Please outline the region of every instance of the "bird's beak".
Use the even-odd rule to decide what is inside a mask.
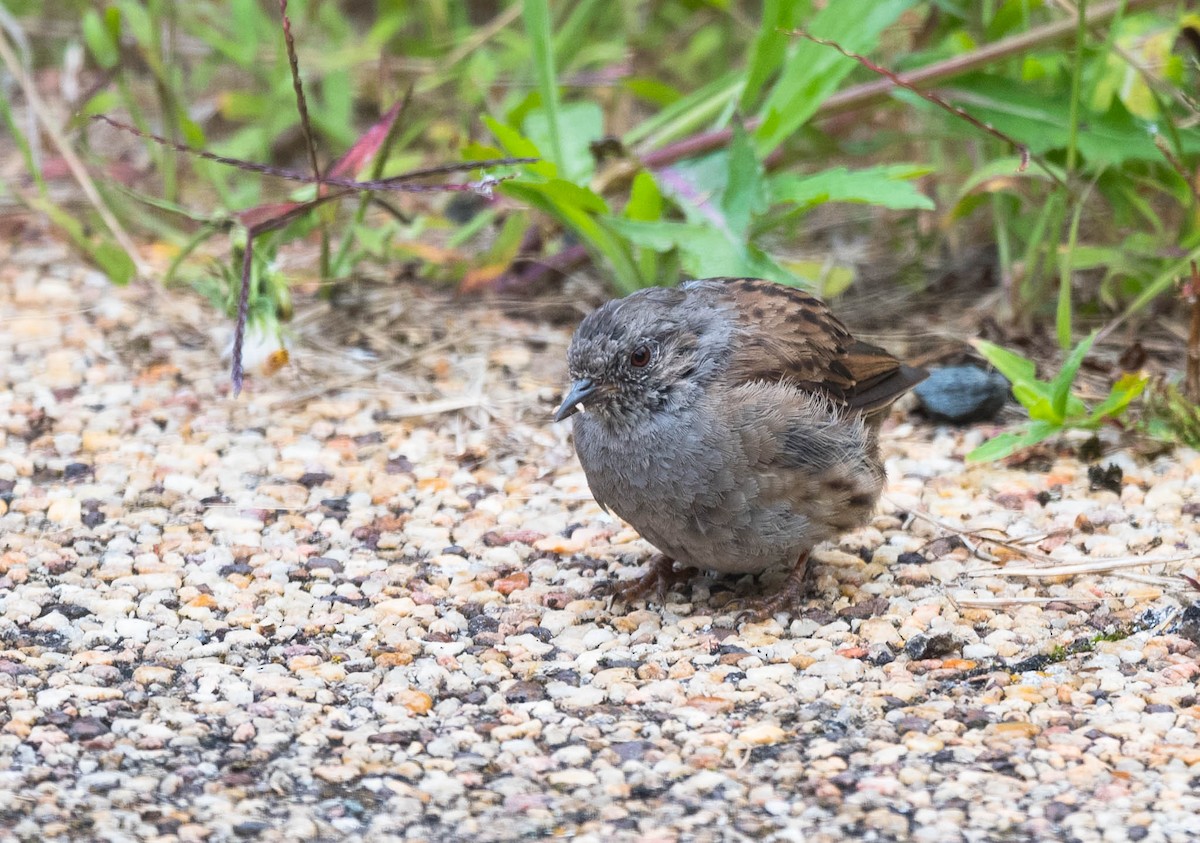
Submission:
[[[584,378],[574,382],[558,408],[555,412],[553,418],[556,422],[561,421],[575,413],[583,401],[594,393],[596,386],[590,378]]]

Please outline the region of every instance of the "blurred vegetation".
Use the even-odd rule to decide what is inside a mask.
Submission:
[[[588,258],[623,292],[689,275],[758,274],[835,297],[855,281],[855,266],[818,254],[805,230],[815,208],[830,203],[870,204],[885,257],[906,238],[928,251],[982,241],[996,244],[1003,322],[1021,329],[1049,323],[1067,361],[1057,379],[1038,380],[1024,362],[1018,366],[1028,398],[1047,388],[1032,428],[1091,426],[1119,416],[1136,396],[1130,384],[1088,413],[1072,397],[1080,322],[1135,321],[1184,304],[1175,286],[1200,251],[1196,168],[1200,147],[1196,91],[1200,19],[1180,2],[1084,2],[912,0],[607,0],[421,0],[293,0],[288,8],[321,167],[353,148],[411,86],[412,96],[385,144],[361,163],[360,172],[379,179],[425,166],[508,156],[538,158],[536,163],[486,170],[503,179],[494,196],[414,194],[389,202],[316,204],[256,240],[249,312],[257,329],[270,333],[290,312],[292,278],[281,275],[276,258],[287,244],[320,242],[320,257],[307,280],[331,289],[370,262],[415,264],[423,277],[464,287],[519,292]],[[295,187],[89,122],[89,115],[106,114],[190,148],[312,175],[277,3],[264,0],[0,0],[1,120],[23,158],[26,176],[0,186],[0,196],[42,212],[118,284],[132,278],[142,263],[125,229],[172,256],[166,278],[196,285],[229,314],[236,311],[246,211],[319,197],[314,183]],[[86,205],[102,224],[81,221],[81,199],[53,189],[59,162],[73,154],[92,179]],[[916,95],[837,50],[793,34],[797,28],[936,89],[942,104]],[[190,258],[220,235],[228,262]],[[988,134],[942,105],[959,107],[1000,134]],[[912,273],[895,266],[896,283],[913,283]],[[45,113],[29,117],[39,96]]]

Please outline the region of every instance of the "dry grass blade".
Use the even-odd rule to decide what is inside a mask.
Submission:
[[[1047,567],[1010,568],[1000,567],[966,572],[969,577],[1000,576],[1018,578],[1036,578],[1086,575],[1111,572],[1154,565],[1166,565],[1187,562],[1200,558],[1196,553],[1173,557],[1144,557],[1138,556],[1103,559],[1091,559],[1075,563],[1063,563],[1058,559],[1059,564]]]
[[[133,241],[102,198],[90,174],[60,129],[17,56],[13,52],[6,34],[0,30],[0,56],[12,77],[16,80],[29,105],[30,109],[57,150],[86,197],[114,239],[130,258],[140,277],[144,278],[149,275],[148,269],[142,260]]]
[[[320,182],[321,174],[305,96],[299,70],[294,40],[291,29],[291,22],[287,12],[288,0],[279,0],[282,27],[299,117],[300,124],[314,177]]]

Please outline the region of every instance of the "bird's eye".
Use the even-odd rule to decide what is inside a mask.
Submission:
[[[649,364],[652,356],[650,348],[646,345],[640,345],[631,352],[629,360],[631,365],[638,368],[644,367]]]

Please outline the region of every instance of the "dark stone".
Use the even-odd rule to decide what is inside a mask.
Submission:
[[[954,635],[948,632],[939,632],[931,635],[923,633],[916,634],[905,643],[905,651],[912,660],[921,660],[937,658],[954,653],[960,649],[961,643]]]
[[[548,677],[554,681],[561,682],[574,687],[579,687],[581,683],[581,677],[577,671],[570,669],[560,669],[549,674]]]
[[[1047,820],[1056,824],[1060,823],[1075,810],[1072,806],[1056,801],[1051,801],[1045,808],[1044,813]]]
[[[82,512],[82,523],[87,527],[92,528],[102,524],[105,520],[104,514],[97,509],[90,509]]]
[[[272,824],[262,820],[248,820],[236,824],[233,828],[234,833],[241,837],[254,837],[271,828]]]
[[[418,732],[411,730],[392,730],[379,732],[368,736],[367,742],[372,744],[393,745],[409,744],[419,739]]]
[[[842,608],[838,613],[839,617],[850,619],[865,619],[875,617],[886,611],[888,607],[888,599],[880,597],[876,597]]]
[[[332,479],[332,475],[325,472],[308,472],[299,477],[299,483],[309,489],[325,484]]]
[[[385,473],[391,475],[398,474],[413,473],[415,466],[404,456],[403,455],[388,460],[385,466]]]
[[[1123,476],[1123,470],[1113,462],[1104,467],[1096,465],[1088,466],[1089,491],[1109,490],[1120,495]]]
[[[633,761],[640,761],[646,753],[654,748],[654,744],[650,741],[646,740],[632,740],[634,741],[616,742],[609,747],[615,752],[622,762]]]
[[[94,613],[84,607],[75,604],[59,603],[45,605],[42,610],[43,616],[52,612],[57,611],[65,617],[72,621],[77,620]]]
[[[344,569],[343,565],[340,561],[328,557],[319,556],[310,558],[306,561],[305,566],[308,570],[325,569],[329,570],[333,573],[342,573]]]
[[[505,693],[505,701],[513,703],[537,702],[546,699],[546,691],[541,684],[521,679],[509,687]]]
[[[483,633],[496,632],[499,628],[499,621],[495,618],[485,614],[478,614],[468,620],[468,632],[470,636],[474,637]]]
[[[984,728],[992,723],[993,718],[985,709],[973,708],[961,712],[958,719],[969,729],[975,729]]]
[[[1200,646],[1200,602],[1193,602],[1182,614],[1178,625],[1177,634],[1195,644]]]
[[[891,649],[885,644],[875,644],[870,647],[868,653],[868,661],[877,666],[881,666],[892,663],[895,659],[895,655]]]
[[[65,467],[63,475],[65,481],[69,481],[80,480],[90,476],[94,476],[94,470],[92,466],[84,463],[70,463]]]
[[[446,555],[456,555],[461,557],[465,557],[468,555],[466,550],[462,547],[458,545],[452,545],[443,549],[442,553]]]
[[[927,564],[927,559],[921,553],[913,552],[906,552],[899,555],[896,561],[897,564]]]
[[[907,716],[901,718],[894,724],[898,734],[902,735],[909,732],[917,732],[924,734],[928,732],[930,725],[928,721],[919,717],[911,716]]]
[[[526,633],[531,635],[542,643],[549,643],[553,640],[553,635],[550,630],[536,625],[525,630]]]
[[[917,385],[914,391],[925,414],[933,420],[962,424],[992,420],[1007,401],[1009,393],[1009,382],[999,373],[987,371],[975,366],[955,366],[933,370],[925,381]]]
[[[94,739],[109,732],[109,727],[99,719],[92,717],[82,717],[75,720],[68,728],[68,733],[72,740],[83,741]]]

